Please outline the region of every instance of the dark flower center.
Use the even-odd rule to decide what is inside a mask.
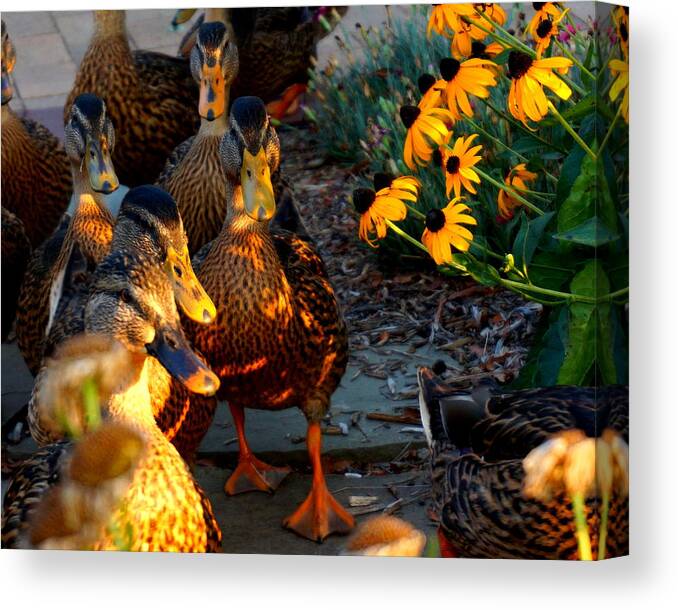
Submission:
[[[444,227],[445,223],[445,216],[443,210],[439,209],[432,209],[427,212],[425,222],[426,227],[429,231],[434,232],[438,232]]]
[[[533,59],[528,55],[519,51],[510,51],[508,59],[508,68],[509,76],[513,79],[517,79],[521,77],[526,73],[533,63]]]
[[[448,173],[453,174],[457,173],[459,171],[460,163],[460,158],[455,155],[449,157],[446,164],[446,169]]]
[[[550,19],[541,20],[536,30],[537,33],[540,38],[546,37],[551,31],[552,27],[552,23]]]
[[[400,108],[400,116],[406,128],[410,128],[415,121],[419,115],[421,111],[418,107],[414,106],[407,105]]]
[[[489,58],[486,52],[486,45],[479,41],[473,41],[472,44],[471,58],[476,58],[485,59]]]
[[[546,3],[532,3],[535,11],[540,11]]]
[[[367,212],[373,203],[376,197],[376,194],[374,190],[369,188],[356,188],[353,193],[353,201],[355,209],[361,214]]]
[[[442,155],[439,149],[435,149],[432,154],[432,158],[434,165],[438,167],[442,166]]]
[[[445,58],[441,60],[439,67],[443,80],[449,81],[453,80],[457,74],[459,70],[461,65],[459,61],[453,58]]]
[[[628,37],[628,31],[626,25],[623,23],[621,23],[619,29],[620,35],[623,41],[627,43]]]
[[[436,81],[435,77],[432,75],[427,73],[422,75],[418,79],[418,86],[419,90],[422,95],[426,94]]]
[[[375,173],[373,178],[374,188],[377,192],[385,188],[390,187],[395,177],[389,173],[379,172]]]

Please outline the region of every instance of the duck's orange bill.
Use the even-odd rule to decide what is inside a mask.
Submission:
[[[196,276],[192,267],[187,247],[184,247],[182,252],[177,252],[174,248],[169,247],[165,267],[167,273],[172,283],[176,302],[187,317],[200,324],[208,324],[214,321],[216,317],[216,308],[213,302],[200,283]]]
[[[243,200],[246,213],[255,220],[262,221],[270,220],[275,213],[276,207],[268,162],[264,148],[262,146],[256,155],[252,155],[247,148],[244,149],[241,173],[241,181],[243,192]]]
[[[99,142],[89,139],[87,142],[85,155],[90,183],[93,190],[105,194],[109,194],[115,191],[119,186],[119,182],[113,165],[107,140],[103,136]]]
[[[203,63],[201,71],[199,106],[199,113],[201,117],[211,121],[223,115],[226,110],[226,99],[224,85],[224,78],[218,61],[213,67]]]

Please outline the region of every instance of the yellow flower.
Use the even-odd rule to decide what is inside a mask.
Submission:
[[[395,178],[387,174],[375,174],[374,181],[376,190],[368,188],[357,188],[353,194],[353,202],[356,209],[361,215],[359,230],[359,237],[371,246],[375,247],[371,237],[375,234],[377,239],[382,239],[386,236],[387,230],[386,219],[393,221],[404,220],[407,214],[407,209],[404,201],[416,202],[420,187],[420,183],[416,178],[407,176]]]
[[[446,177],[446,193],[449,198],[453,189],[456,198],[460,197],[462,186],[471,193],[477,194],[472,182],[480,183],[480,179],[477,173],[473,170],[473,166],[483,158],[476,154],[482,149],[481,145],[469,147],[478,134],[472,134],[466,138],[462,137],[457,138],[452,148],[441,148],[434,156],[434,161],[442,167]]]
[[[406,164],[413,171],[417,165],[425,165],[430,161],[433,150],[441,145],[449,133],[449,128],[454,121],[454,117],[448,110],[440,108],[429,108],[423,109],[413,106],[403,106],[400,110],[400,116],[407,130],[403,157]]]
[[[616,79],[611,88],[609,94],[610,100],[615,101],[623,90],[623,96],[621,104],[622,115],[628,125],[629,122],[629,66],[628,62],[617,59],[612,59],[609,63],[611,73]]]
[[[496,76],[492,67],[496,68],[496,64],[488,60],[475,58],[460,62],[453,58],[444,58],[440,63],[440,70],[442,78],[434,86],[445,90],[447,105],[455,120],[461,119],[461,111],[467,116],[472,117],[473,113],[467,94],[470,93],[478,97],[485,98],[489,97],[489,91],[487,87],[496,85]]]
[[[429,38],[432,30],[439,34],[448,37],[459,29],[461,15],[471,17],[475,12],[471,4],[456,4],[450,5],[442,4],[440,5],[434,5],[429,20],[427,28],[427,35]]]
[[[477,225],[477,221],[471,215],[464,213],[470,211],[469,207],[459,202],[460,198],[455,198],[443,209],[432,209],[426,214],[425,229],[422,236],[422,242],[426,247],[437,265],[452,262],[452,246],[460,251],[467,251],[473,238],[471,231],[462,225]]]
[[[612,15],[616,31],[624,57],[628,59],[629,47],[629,8],[624,6],[619,6],[613,11]]]
[[[500,4],[492,3],[474,3],[473,5],[476,10],[485,14],[489,18],[496,23],[503,26],[506,20],[506,13]],[[484,24],[488,29],[493,30],[493,26],[486,21],[483,20]]]
[[[518,192],[527,190],[527,183],[537,180],[537,174],[527,170],[525,163],[520,163],[510,170],[504,181],[506,185],[510,186]],[[498,203],[499,213],[502,218],[507,220],[513,217],[513,210],[522,204],[501,188],[498,195]]]
[[[571,88],[550,70],[555,69],[564,74],[572,65],[572,61],[563,57],[554,57],[543,59],[534,59],[524,53],[517,51],[513,51],[509,54],[508,63],[508,74],[512,80],[508,98],[508,108],[512,115],[526,125],[529,119],[539,122],[548,112],[548,101],[542,86],[548,87],[560,98],[566,100],[571,96]]]
[[[474,41],[472,45],[470,58],[487,59],[492,59],[504,51],[504,47],[500,44],[496,42],[493,42],[486,44],[480,41]]]
[[[553,37],[558,35],[558,25],[570,9],[565,9],[558,17],[554,18],[549,17],[542,19],[535,30],[534,37],[536,41],[536,49],[537,57],[540,58],[545,50],[547,50]]]
[[[532,3],[535,10],[536,11],[529,24],[527,30],[534,39],[534,40],[538,42],[537,33],[536,31],[542,21],[546,19],[559,19],[561,12],[556,3],[550,2],[544,3]]]
[[[442,100],[442,90],[435,87],[436,79],[433,75],[426,73],[419,77],[417,84],[422,97],[418,104],[418,108],[423,110],[440,107]]]

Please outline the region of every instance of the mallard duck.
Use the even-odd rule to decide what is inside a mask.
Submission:
[[[233,32],[240,56],[241,71],[234,84],[234,97],[249,95],[260,97],[267,103],[274,102],[269,107],[269,113],[277,119],[283,118],[299,94],[305,91],[312,60],[316,53],[316,45],[327,33],[318,17],[329,7],[265,7],[257,8],[207,9],[185,36],[180,45],[179,54],[188,58],[194,45],[198,28],[202,22],[221,21]],[[173,27],[186,22],[196,11],[184,9],[177,12],[173,21]],[[343,16],[347,7],[336,7],[336,11]]]
[[[43,396],[36,400],[55,422],[63,421],[63,414],[74,410],[61,404],[81,400],[83,378],[116,380],[111,396],[105,403],[104,412],[111,421],[123,424],[137,432],[145,442],[144,453],[136,467],[132,480],[107,527],[102,529],[90,547],[94,550],[118,549],[116,532],[131,530],[129,550],[146,551],[205,552],[219,550],[221,535],[209,502],[178,453],[156,426],[151,409],[149,386],[150,363],[155,359],[193,392],[209,395],[216,391],[220,381],[191,350],[182,331],[170,281],[160,265],[142,254],[116,251],[108,255],[95,270],[92,289],[85,308],[85,334],[62,344],[46,367],[47,373],[33,391]],[[30,526],[32,507],[57,483],[71,453],[70,444],[62,442],[41,449],[19,468],[8,489],[3,506],[2,541],[4,547],[20,546]],[[111,370],[110,358],[117,341],[128,354],[128,365]],[[58,408],[49,410],[56,400]]]
[[[120,208],[109,247],[111,252],[141,253],[156,266],[164,270],[173,288],[177,303],[199,323],[210,323],[216,317],[216,309],[195,276],[188,257],[185,235],[176,203],[168,193],[154,186],[133,187],[125,196]],[[85,330],[85,310],[95,277],[93,270],[88,269],[88,261],[75,244],[68,260],[62,283],[62,290],[45,343],[45,356],[49,356],[57,346],[70,337],[80,334]],[[39,405],[29,404],[28,419],[32,436],[40,445],[61,440],[44,431],[39,421]],[[151,362],[150,367],[160,369],[150,377],[151,395],[157,378],[165,372],[156,362]],[[39,384],[43,370],[35,381]]]
[[[106,104],[99,98],[90,94],[82,94],[76,98],[65,128],[65,144],[71,165],[77,207],[72,218],[32,255],[20,294],[17,316],[17,332],[18,344],[29,368],[34,375],[38,372],[45,348],[45,340],[51,326],[61,294],[66,267],[75,247],[90,271],[108,254],[113,236],[113,218],[102,196],[116,190],[119,183],[111,159],[116,138]],[[201,323],[210,323],[216,314],[213,304],[199,285],[192,270],[182,223],[172,200],[153,194],[143,205],[154,205],[152,209],[137,211],[137,218],[143,228],[152,231],[149,235],[163,240],[164,267],[174,283],[177,299],[183,311],[191,318]],[[150,191],[142,190],[126,197],[130,206],[139,201]],[[140,230],[133,239],[142,240],[144,230]],[[144,213],[147,217],[144,225]]]
[[[5,341],[10,331],[15,318],[17,301],[21,284],[31,250],[31,246],[25,232],[23,224],[20,219],[3,206],[1,219],[2,235],[1,243],[2,259],[2,270],[1,274],[2,288],[2,341]]]
[[[220,21],[202,24],[191,54],[191,70],[200,87],[198,112],[202,120],[198,133],[185,141],[174,150],[156,183],[169,192],[177,201],[187,233],[189,246],[192,253],[216,237],[226,216],[226,179],[219,155],[219,143],[222,135],[228,128],[228,114],[230,86],[238,71],[238,50],[228,34],[226,27]]]
[[[624,444],[628,441],[628,387],[593,388],[562,386],[527,390],[505,391],[482,388],[471,392],[463,391],[444,383],[429,369],[423,368],[418,373],[421,415],[431,453],[433,501],[440,520],[439,537],[443,556],[506,558],[577,559],[578,551],[570,500],[563,491],[554,491],[549,498],[534,499],[526,490],[526,457],[546,443],[578,441],[586,437],[599,437],[606,428]],[[609,510],[607,557],[628,554],[628,497],[612,496]],[[586,508],[594,553],[598,542],[600,498],[590,497]],[[595,469],[599,464],[584,464]]]
[[[16,60],[15,51],[3,20],[2,25],[2,127],[1,150],[2,166],[1,170],[2,206],[20,219],[32,248],[36,248],[53,233],[69,203],[72,190],[70,167],[65,151],[55,136],[40,123],[26,118],[20,118],[11,110],[9,103],[13,96],[11,76]]]
[[[301,506],[283,524],[303,536],[320,541],[333,532],[346,533],[354,526],[353,517],[336,501],[327,488],[320,461],[321,447],[320,422],[329,409],[330,399],[346,368],[348,351],[346,326],[322,260],[312,244],[295,234],[268,226],[276,210],[270,175],[278,168],[280,153],[277,136],[270,123],[262,100],[246,96],[233,102],[230,117],[230,129],[222,138],[220,149],[227,179],[228,211],[222,230],[205,255],[198,273],[199,279],[217,306],[217,319],[213,325],[201,329],[190,323],[185,326],[194,345],[204,356],[222,382],[217,398],[227,400],[234,420],[239,441],[239,463],[224,489],[229,495],[251,490],[271,491],[290,470],[270,466],[257,459],[250,450],[244,432],[244,408],[277,410],[298,406],[308,419],[308,450],[313,469],[312,490]],[[204,415],[205,431],[212,411],[192,403],[186,419],[195,420]]]
[[[187,60],[147,51],[131,51],[126,32],[124,11],[94,11],[94,33],[77,73],[74,86],[65,105],[65,120],[68,120],[71,104],[80,93],[89,92],[101,97],[107,104],[116,132],[116,144],[113,160],[121,182],[129,187],[153,182],[161,171],[168,156],[176,146],[195,133],[198,123],[193,107],[198,93]]]

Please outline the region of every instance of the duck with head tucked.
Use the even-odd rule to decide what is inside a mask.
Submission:
[[[535,559],[578,559],[579,553],[571,500],[573,491],[582,494],[593,550],[598,552],[602,529],[604,494],[608,494],[606,558],[628,554],[628,387],[610,386],[605,388],[560,386],[511,391],[482,388],[469,392],[444,382],[429,369],[423,368],[418,371],[420,411],[431,455],[433,504],[439,518],[438,534],[442,555],[448,557]],[[605,483],[605,472],[611,475]]]
[[[77,96],[86,92],[94,93],[106,102],[115,128],[118,142],[113,158],[121,182],[130,187],[153,182],[161,171],[168,156],[175,147],[195,133],[197,122],[194,111],[194,100],[198,92],[187,60],[149,51],[131,51],[127,35],[124,11],[100,11],[94,11],[94,32],[79,68],[65,107],[65,120],[68,120],[71,105]]]
[[[182,330],[170,280],[158,261],[137,253],[117,251],[108,255],[97,267],[84,314],[85,335],[66,342],[47,363],[44,376],[33,392],[45,395],[36,400],[57,428],[64,419],[63,414],[78,410],[68,403],[82,400],[81,383],[70,383],[71,371],[87,371],[87,380],[107,379],[112,388],[103,410],[107,418],[136,432],[142,439],[145,447],[132,478],[110,520],[95,536],[88,536],[88,548],[95,550],[119,549],[117,532],[130,531],[128,551],[206,552],[219,550],[221,534],[206,496],[177,452],[157,427],[153,416],[149,390],[150,362],[157,361],[172,375],[193,392],[209,395],[217,390],[220,381],[190,348]],[[4,547],[24,546],[29,535],[33,508],[59,482],[61,473],[67,468],[71,452],[69,444],[63,442],[46,446],[20,466],[10,484],[3,504],[2,541]],[[111,374],[110,355],[118,341],[127,355],[126,362]],[[58,397],[60,409],[49,408]],[[43,539],[39,537],[32,543],[39,544]]]
[[[37,248],[53,233],[69,203],[72,189],[70,168],[66,153],[56,137],[44,126],[33,120],[17,116],[8,105],[14,94],[11,77],[16,61],[15,49],[2,20],[2,172],[2,206],[15,215],[22,223],[27,237],[33,248]]]
[[[240,449],[238,466],[224,487],[228,495],[253,490],[272,491],[290,470],[267,465],[253,455],[245,435],[245,408],[256,408],[276,411],[296,406],[300,408],[308,420],[307,444],[313,471],[312,488],[307,498],[295,512],[284,520],[285,526],[310,539],[321,541],[331,533],[347,533],[354,525],[353,518],[328,491],[321,464],[321,421],[329,409],[331,397],[345,371],[348,354],[347,328],[322,260],[312,244],[293,233],[269,227],[276,209],[270,174],[278,168],[280,157],[279,142],[262,101],[254,96],[236,99],[231,109],[230,128],[223,136],[220,147],[222,161],[227,179],[228,212],[220,233],[206,253],[197,275],[217,307],[217,319],[213,325],[200,328],[190,323],[186,325],[188,335],[221,380],[218,399],[227,400],[235,423]],[[196,418],[203,408],[191,400],[191,411]],[[205,417],[205,431],[210,421]]]

